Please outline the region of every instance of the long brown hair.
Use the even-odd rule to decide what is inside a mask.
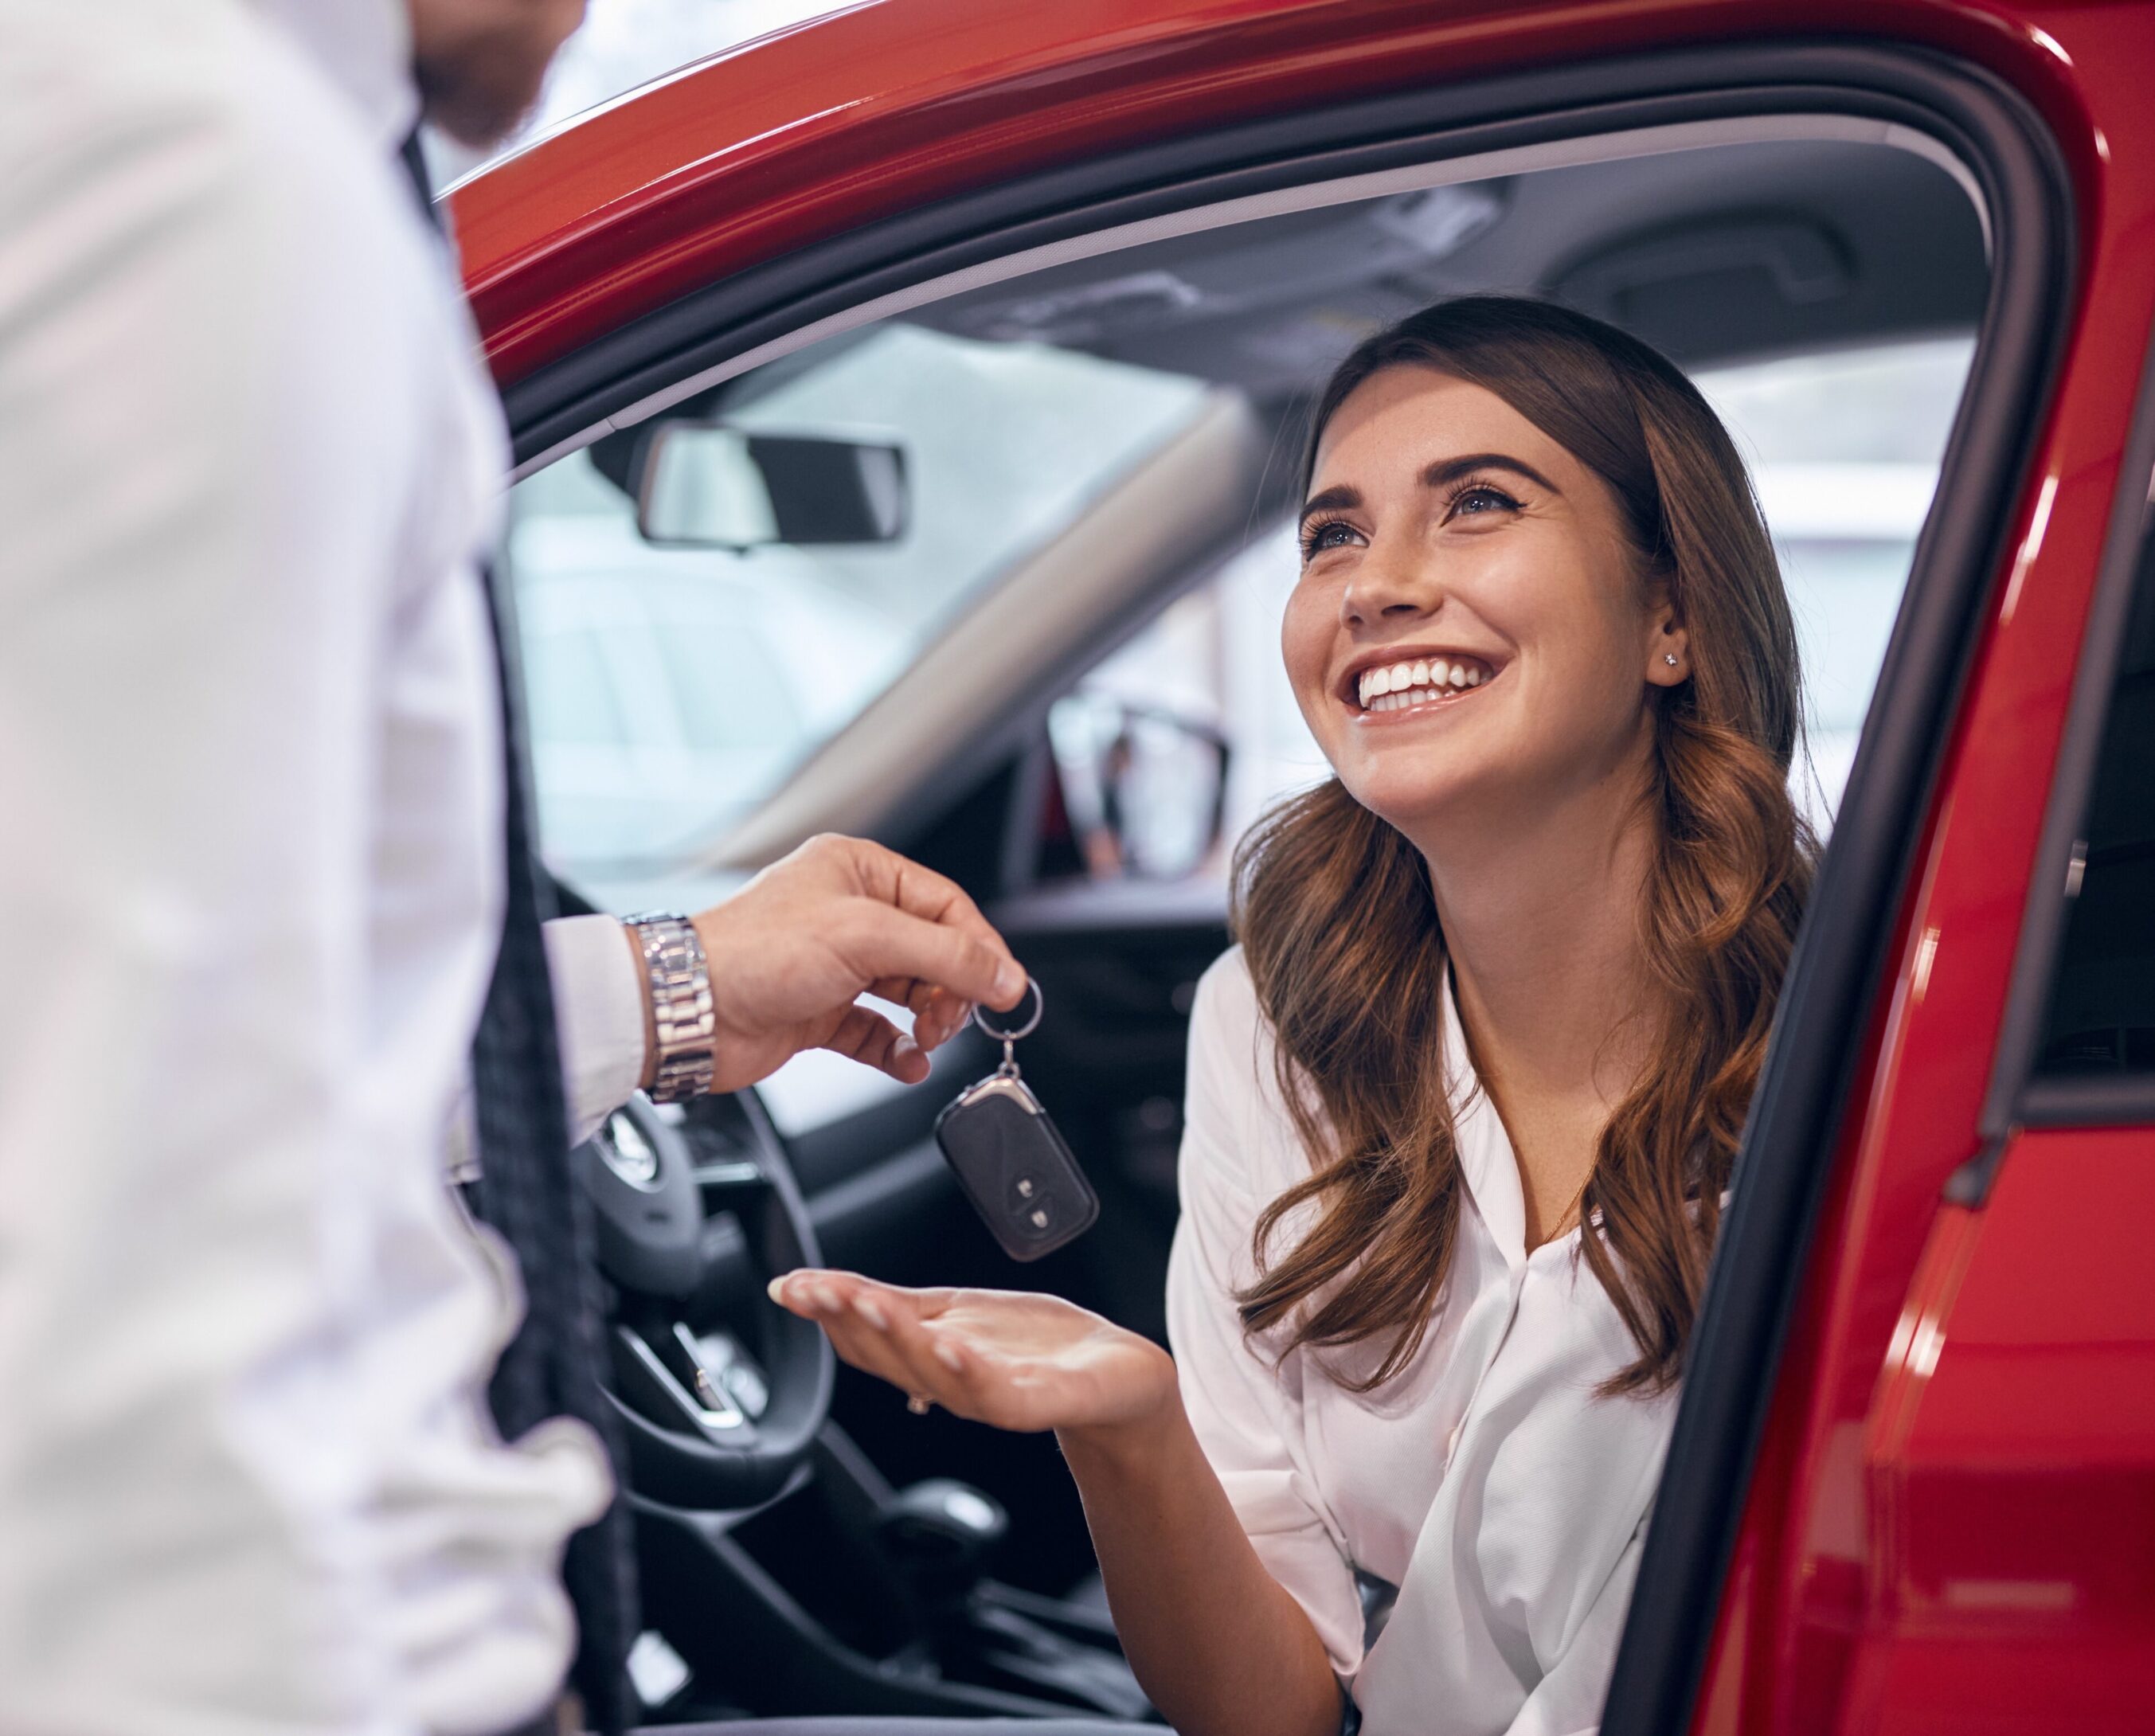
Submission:
[[[1659,353],[1612,326],[1548,303],[1485,295],[1439,303],[1364,341],[1339,366],[1314,407],[1303,473],[1306,494],[1318,438],[1347,396],[1374,374],[1400,365],[1427,367],[1494,392],[1607,484],[1620,504],[1640,577],[1666,584],[1696,673],[1679,687],[1652,689],[1651,856],[1640,924],[1646,956],[1668,1006],[1651,1069],[1609,1119],[1580,1206],[1583,1256],[1610,1295],[1639,1352],[1604,1392],[1664,1391],[1678,1379],[1734,1154],[1815,861],[1816,842],[1787,792],[1800,725],[1797,639],[1774,552],[1740,457],[1697,389]],[[1271,810],[1236,850],[1233,927],[1276,1041],[1280,1088],[1313,1170],[1266,1211],[1255,1233],[1258,1278],[1237,1299],[1246,1331],[1284,1327],[1285,1346],[1333,1347],[1390,1336],[1372,1375],[1342,1383],[1368,1391],[1402,1369],[1418,1349],[1446,1279],[1460,1210],[1460,1164],[1431,1009],[1446,1017],[1446,948],[1422,855],[1400,832],[1356,801],[1335,778]],[[1306,1233],[1277,1258],[1272,1245],[1286,1216],[1310,1204],[1318,1209]]]

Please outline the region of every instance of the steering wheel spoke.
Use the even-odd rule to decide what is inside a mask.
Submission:
[[[730,1280],[714,1285],[713,1251],[725,1245],[746,1254],[749,1269],[770,1276],[821,1260],[811,1226],[780,1141],[750,1098],[712,1098],[691,1106],[685,1119],[662,1114],[639,1096],[612,1116],[600,1134],[575,1154],[578,1174],[596,1206],[600,1264],[615,1293],[607,1327],[612,1397],[627,1443],[629,1483],[648,1498],[710,1512],[749,1508],[772,1497],[808,1454],[828,1413],[836,1365],[822,1329],[777,1308],[755,1283],[745,1294]]]
[[[705,1211],[739,1210],[767,1191],[771,1185],[760,1162],[747,1158],[726,1158],[698,1163],[692,1171],[693,1179],[701,1196]]]
[[[699,1344],[685,1327],[676,1321],[658,1346],[632,1328],[617,1324],[613,1329],[615,1376],[621,1395],[659,1426],[687,1426],[715,1445],[735,1450],[752,1447],[756,1441],[755,1422],[729,1390],[721,1372],[707,1367]]]

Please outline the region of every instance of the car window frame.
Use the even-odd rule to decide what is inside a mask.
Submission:
[[[1870,92],[1878,111],[1862,114],[1820,79],[1749,89],[1739,102],[1724,84],[1693,89],[1695,54],[1649,59],[1653,69],[1686,68],[1683,88],[1666,103],[1643,97],[1521,115],[1521,79],[1427,94],[1420,102],[1470,95],[1507,111],[1500,122],[1369,140],[1369,117],[1391,118],[1396,99],[1284,117],[1278,126],[1358,123],[1360,143],[1253,164],[1246,160],[1252,126],[1179,143],[1176,150],[1211,149],[1221,137],[1236,141],[1237,167],[1168,185],[1155,148],[1033,177],[850,233],[717,284],[555,365],[581,371],[590,355],[622,344],[633,366],[608,392],[580,401],[578,417],[612,405],[601,419],[563,434],[565,412],[508,391],[519,481],[605,435],[626,430],[745,373],[929,304],[1041,269],[1234,223],[1440,186],[1725,144],[1827,141],[1911,151],[1961,183],[1990,247],[1988,207],[1973,177],[1942,141],[1909,124],[1918,111]],[[893,812],[813,810],[804,824],[795,786],[818,778],[901,699],[903,675],[844,728],[822,740],[709,851],[713,872],[753,870],[820,829],[900,835],[1020,752],[1043,724],[1049,699],[978,730]],[[1081,673],[1247,546],[1249,525],[1291,504],[1292,466],[1266,464],[1260,500],[1235,530],[1181,551],[1175,575],[1151,581],[1147,607],[1077,638],[1056,668],[1038,672],[1040,694]],[[843,253],[957,207],[963,241],[898,259],[816,293],[800,286],[816,274],[803,256]],[[1071,176],[1112,164],[1139,175],[1145,188],[990,231],[970,219],[976,204],[1006,205],[1016,187],[1061,197]],[[743,284],[779,294],[777,306],[650,365],[646,351],[676,342],[683,310],[696,305],[721,320],[736,316]],[[1784,49],[1772,51],[1774,65],[1791,74],[1814,70]]]
[[[1687,1382],[1603,1722],[1604,1736],[1653,1736],[1688,1725],[1821,1201],[1950,730],[2055,382],[2078,268],[2072,182],[2055,141],[2024,100],[1989,72],[1923,47],[1866,44],[1747,43],[1551,68],[1246,123],[1028,177],[871,224],[748,269],[650,314],[514,383],[504,393],[520,475],[663,402],[668,391],[872,302],[1031,249],[1171,212],[1364,172],[1688,122],[1845,112],[1931,141],[1958,166],[1988,222],[1993,276],[1969,376],[1813,905],[1784,992],[1702,1309]]]
[[[2086,1077],[2046,1076],[2038,1071],[2039,1052],[2072,905],[2066,889],[2074,849],[2086,824],[2123,655],[2125,632],[2143,568],[2155,560],[2155,329],[2143,345],[2141,377],[2074,676],[2071,695],[2030,883],[1993,1071],[1979,1124],[1983,1145],[1948,1181],[1946,1198],[1971,1209],[1985,1203],[2006,1151],[2023,1128],[2155,1125],[2155,1073]]]

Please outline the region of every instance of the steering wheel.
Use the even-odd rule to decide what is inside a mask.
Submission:
[[[608,1393],[626,1434],[632,1484],[639,1493],[672,1505],[707,1511],[745,1508],[775,1497],[809,1452],[830,1409],[836,1364],[828,1339],[818,1327],[775,1306],[763,1288],[772,1276],[821,1261],[813,1229],[775,1130],[750,1094],[699,1099],[676,1121],[638,1093],[571,1155],[576,1174],[594,1204],[600,1268],[615,1292],[606,1322],[612,1379]]]

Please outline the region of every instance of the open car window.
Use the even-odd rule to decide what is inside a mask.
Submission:
[[[840,430],[890,443],[903,453],[909,494],[904,534],[892,541],[855,546],[671,546],[639,534],[637,504],[603,449],[574,453],[513,491],[508,546],[524,657],[542,837],[555,870],[577,880],[657,875],[693,861],[819,746],[847,727],[977,591],[1085,513],[1103,487],[1143,462],[1191,419],[1205,396],[1196,382],[1044,345],[985,343],[893,323],[808,351],[727,394],[725,422],[745,431]]]
[[[1276,611],[1292,560],[1282,525],[1306,402],[1333,361],[1374,326],[1445,294],[1486,289],[1551,294],[1640,332],[1694,374],[1738,434],[1783,555],[1804,640],[1810,745],[1799,797],[1824,825],[1845,779],[1966,373],[1988,272],[1982,218],[1947,171],[1914,152],[1833,139],[1793,139],[1630,156],[1359,199],[1210,227],[986,284],[838,335],[712,387],[529,477],[514,491],[507,551],[523,638],[543,846],[555,870],[603,902],[640,902],[673,881],[765,858],[813,829],[877,830],[907,796],[1029,709],[1054,746],[1067,825],[1098,827],[1101,755],[1134,767],[1123,807],[1155,817],[1139,839],[1064,854],[1093,873],[1178,875],[1219,867],[1189,812],[1211,771],[1170,726],[1193,723],[1229,746],[1225,836],[1282,789],[1320,773],[1277,673]],[[672,546],[640,521],[633,448],[655,426],[683,417],[740,433],[878,442],[901,453],[906,500],[898,535],[872,545]]]
[[[1484,290],[1549,294],[1639,332],[1687,369],[1723,416],[1748,463],[1788,579],[1804,658],[1807,748],[1793,776],[1798,802],[1829,830],[1896,617],[1968,371],[1989,275],[1984,221],[1960,182],[1929,157],[1876,144],[1799,137],[1610,159],[1426,187],[1240,219],[967,286],[710,386],[532,474],[514,491],[506,551],[520,626],[543,848],[558,875],[612,909],[695,904],[815,830],[860,831],[898,842],[1015,754],[1036,766],[989,894],[1115,880],[1208,882],[1216,899],[1233,841],[1269,801],[1326,774],[1280,668],[1279,612],[1298,566],[1287,521],[1307,404],[1332,364],[1368,330],[1444,294]],[[740,433],[877,443],[902,453],[905,505],[898,534],[881,542],[688,547],[653,539],[640,511],[651,431],[674,420]],[[832,1124],[896,1088],[834,1057],[806,1055],[766,1084],[765,1100],[789,1133]]]

